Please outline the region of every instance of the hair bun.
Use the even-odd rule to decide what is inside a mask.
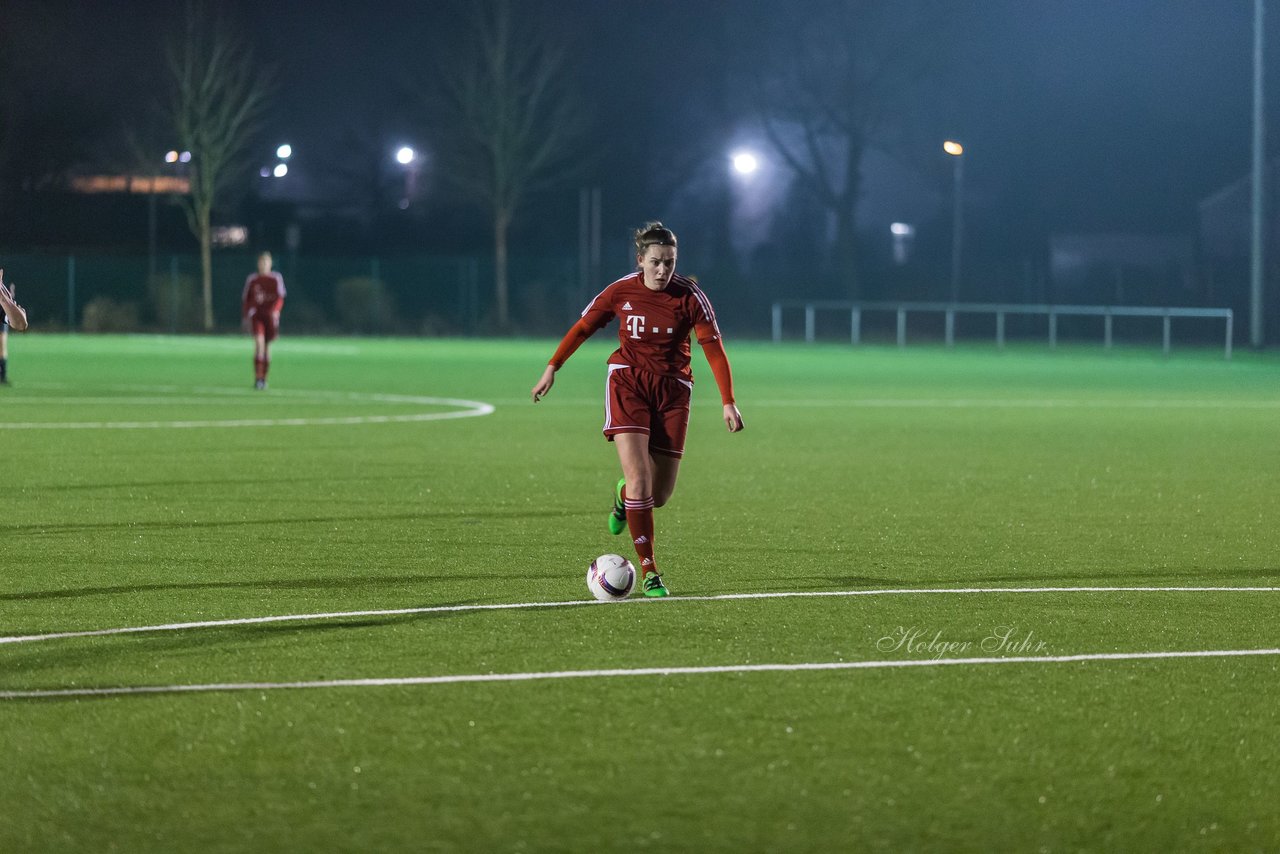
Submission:
[[[648,246],[659,245],[676,247],[677,239],[674,233],[659,221],[650,221],[636,231],[634,236],[637,253],[642,255]]]

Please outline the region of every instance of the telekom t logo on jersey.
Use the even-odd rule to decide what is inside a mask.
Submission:
[[[646,317],[638,315],[628,315],[626,319],[626,326],[630,333],[630,337],[634,339],[640,339],[640,334],[644,329]]]

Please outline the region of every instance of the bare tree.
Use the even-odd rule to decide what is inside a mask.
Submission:
[[[441,160],[445,176],[488,210],[493,224],[495,323],[501,328],[509,328],[508,233],[518,208],[530,195],[567,180],[575,169],[574,156],[586,130],[584,115],[569,86],[568,46],[559,30],[542,22],[553,19],[529,15],[525,5],[518,14],[511,0],[488,0],[467,6],[468,24],[461,39],[436,54],[435,87],[442,109]]]
[[[171,40],[166,54],[172,78],[170,98],[166,110],[181,149],[190,152],[190,195],[182,201],[190,229],[200,243],[204,329],[213,329],[212,268],[212,211],[217,202],[251,165],[244,156],[251,139],[257,134],[266,111],[268,90],[262,69],[256,62],[251,48],[199,0],[189,0],[182,33]]]
[[[835,269],[851,298],[859,294],[857,206],[861,193],[861,165],[865,150],[893,128],[913,91],[937,68],[941,54],[938,36],[941,5],[933,0],[819,0],[805,4],[806,14],[793,16],[790,29],[771,33],[763,48],[769,59],[753,63],[753,97],[767,138],[802,187],[826,209],[834,221]]]

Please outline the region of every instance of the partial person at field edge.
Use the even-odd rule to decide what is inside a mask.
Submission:
[[[615,318],[619,320],[619,347],[608,359],[603,434],[616,448],[624,477],[616,484],[608,528],[613,535],[629,528],[640,564],[644,596],[669,595],[654,558],[654,509],[663,506],[674,492],[685,444],[693,383],[690,340],[691,331],[704,352],[720,392],[724,421],[731,434],[744,429],[743,419],[735,403],[731,370],[711,303],[693,279],[675,274],[677,243],[675,234],[659,222],[651,222],[635,232],[637,271],[610,284],[588,304],[579,321],[567,332],[531,394],[535,404],[552,388],[556,372],[589,337]]]
[[[3,269],[0,269],[0,307],[3,311],[3,319],[0,323],[0,384],[8,385],[8,355],[7,350],[8,332],[11,327],[16,331],[25,331],[28,327],[27,317],[24,309],[16,303],[14,296],[16,289],[12,284],[6,286],[3,281]]]
[[[273,258],[270,252],[264,251],[259,254],[257,261],[257,272],[247,277],[242,298],[242,316],[245,327],[254,336],[255,346],[254,360],[255,378],[255,388],[261,390],[266,388],[270,362],[269,345],[278,337],[280,317],[286,293],[282,275],[272,269]]]

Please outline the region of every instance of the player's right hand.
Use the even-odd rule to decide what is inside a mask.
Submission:
[[[555,368],[549,364],[541,378],[537,384],[531,390],[532,401],[536,403],[550,390],[554,383]]]

